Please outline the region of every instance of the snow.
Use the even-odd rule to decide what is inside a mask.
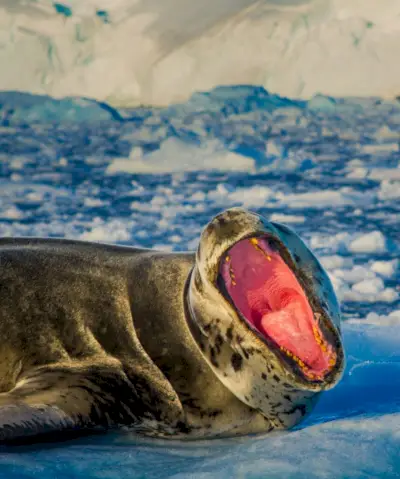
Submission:
[[[397,60],[400,37],[399,15],[400,7],[398,0],[319,0],[231,0],[192,2],[177,0],[122,0],[116,1],[80,0],[16,0],[2,2],[0,9],[0,33],[1,37],[0,64],[8,66],[0,74],[0,89],[24,91],[58,97],[79,96],[94,98],[116,105],[166,105],[186,100],[194,91],[206,91],[217,85],[246,84],[264,85],[269,91],[290,97],[313,98],[313,111],[335,111],[335,102],[316,96],[322,94],[334,96],[377,96],[393,98],[400,93],[398,82],[400,67]]]
[[[164,108],[121,109],[99,122],[92,115],[72,122],[60,109],[58,121],[48,119],[47,112],[27,121],[19,113],[27,106],[15,104],[15,115],[0,129],[0,236],[57,236],[158,248],[168,251],[195,250],[201,230],[213,215],[230,206],[243,205],[271,220],[289,224],[311,246],[330,276],[341,304],[347,365],[344,377],[338,386],[323,395],[312,415],[294,431],[264,436],[190,442],[141,440],[125,434],[73,441],[49,447],[19,450],[17,455],[0,451],[0,475],[11,479],[21,477],[110,478],[139,476],[145,478],[263,478],[267,477],[316,478],[383,478],[399,476],[400,380],[400,265],[399,182],[396,175],[400,168],[399,150],[383,147],[378,154],[365,154],[365,144],[396,143],[390,132],[400,133],[400,104],[369,99],[331,99],[336,109],[325,108],[322,96],[312,108],[306,103],[291,103],[257,87],[233,87],[197,95],[197,100]],[[99,2],[98,7],[110,8],[110,20],[124,2]],[[88,15],[90,2],[68,3],[74,16],[76,9]],[[358,6],[357,0],[348,7],[343,3],[342,16]],[[34,110],[40,112],[44,99],[39,97]]]

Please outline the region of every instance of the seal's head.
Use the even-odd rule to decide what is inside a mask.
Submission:
[[[340,334],[340,315],[338,303],[329,278],[316,258],[300,238],[286,226],[268,221],[259,215],[234,207],[216,216],[203,231],[196,257],[196,263],[191,276],[188,297],[192,330],[204,355],[219,378],[238,398],[267,416],[276,415],[276,404],[286,397],[288,403],[298,404],[302,397],[309,404],[316,393],[333,387],[340,379],[344,366],[344,356]],[[286,427],[295,424],[300,418],[282,421]]]

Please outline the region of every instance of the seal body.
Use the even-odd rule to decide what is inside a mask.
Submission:
[[[281,226],[281,230],[252,213],[238,209],[226,211],[210,222],[203,232],[197,253],[176,254],[126,247],[58,239],[17,238],[0,240],[0,442],[7,444],[61,438],[71,435],[124,427],[145,435],[183,437],[203,437],[263,432],[295,425],[311,410],[320,392],[336,383],[343,368],[343,356],[339,339],[337,302],[323,269],[312,274],[322,275],[320,297],[314,295],[314,301],[322,301],[328,306],[337,348],[335,370],[327,380],[309,383],[300,380],[272,354],[270,348],[221,293],[213,282],[222,252],[246,235],[266,231],[266,224],[286,241],[286,248],[309,263],[308,250],[303,243],[290,244],[293,233]]]

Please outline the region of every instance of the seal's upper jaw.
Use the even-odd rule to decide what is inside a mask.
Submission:
[[[284,246],[273,236],[264,234],[245,238],[237,242],[223,254],[220,260],[219,275],[217,286],[248,326],[255,331],[285,366],[303,383],[323,383],[325,388],[337,381],[343,361],[343,356],[337,331],[318,309],[316,301],[310,301],[311,289],[300,283],[296,274],[296,268]]]
[[[203,278],[209,282],[214,284],[218,276],[220,259],[224,252],[242,239],[258,232],[274,231],[271,223],[267,229],[266,229],[262,218],[258,215],[241,208],[236,207],[224,211],[213,218],[203,230],[196,256],[197,264]]]

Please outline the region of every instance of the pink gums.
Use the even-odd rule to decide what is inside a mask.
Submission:
[[[231,248],[223,261],[221,272],[227,290],[236,307],[246,319],[253,326],[262,334],[272,339],[279,347],[300,364],[304,363],[302,369],[306,376],[318,379],[323,378],[332,367],[336,356],[331,347],[325,340],[305,294],[291,269],[285,263],[279,253],[271,248],[266,240],[261,238],[241,240]]]

